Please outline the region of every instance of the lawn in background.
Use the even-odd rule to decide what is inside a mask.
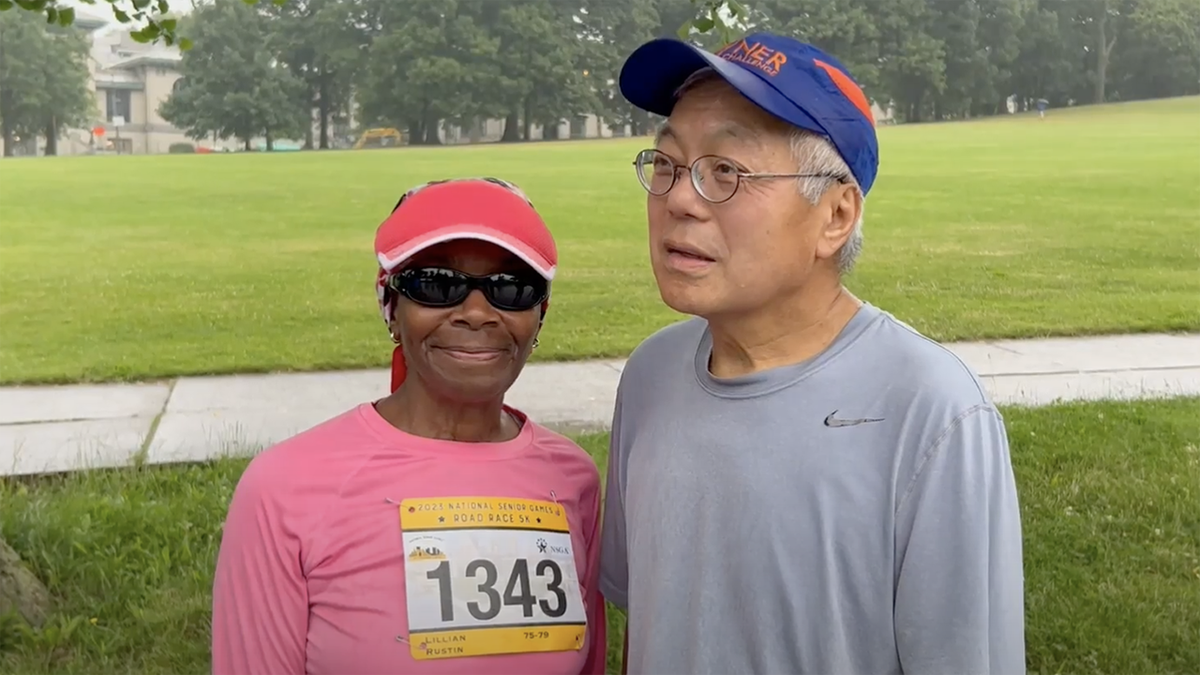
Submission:
[[[1026,576],[1028,665],[1032,673],[1124,674],[1128,673],[1183,674],[1200,672],[1195,636],[1200,633],[1200,449],[1200,398],[1163,401],[1084,403],[1033,409],[1005,408],[1022,509]],[[61,602],[59,612],[45,630],[31,634],[0,623],[0,673],[209,673],[210,582],[225,509],[246,460],[232,459],[200,465],[80,472],[53,478],[0,480],[0,533],[22,554]],[[619,657],[624,618],[616,611],[610,617],[610,659]],[[607,436],[595,435],[579,439],[604,469]]]
[[[630,164],[637,150],[652,141],[641,139],[306,153],[57,158],[0,161],[0,383],[98,381],[206,373],[383,366],[391,349],[374,301],[373,233],[403,191],[429,179],[490,174],[515,181],[526,190],[557,236],[562,261],[554,300],[535,360],[625,355],[649,333],[679,317],[661,304],[648,265],[644,203]],[[1200,328],[1200,99],[1189,98],[1054,111],[1043,121],[1028,115],[966,123],[882,127],[880,177],[867,202],[865,258],[848,283],[855,292],[939,340]]]

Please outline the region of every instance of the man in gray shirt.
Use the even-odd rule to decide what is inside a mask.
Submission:
[[[636,675],[979,673],[1002,675],[1025,673],[1021,522],[1004,423],[975,374],[951,352],[847,291],[841,281],[861,250],[863,201],[878,171],[878,149],[870,107],[850,75],[832,56],[789,38],[756,33],[712,55],[675,40],[653,40],[631,54],[619,78],[623,95],[637,107],[669,117],[653,148],[640,152],[634,166],[646,191],[652,268],[665,304],[694,318],[658,331],[635,350],[623,371],[614,415],[602,542],[601,590],[610,601],[628,611],[625,670]]]

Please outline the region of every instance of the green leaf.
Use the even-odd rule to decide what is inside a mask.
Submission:
[[[53,25],[57,23],[58,19],[58,9],[52,6],[46,9],[45,12],[47,24]]]
[[[708,17],[706,18],[700,18],[694,21],[694,26],[700,33],[709,33],[714,27],[715,23],[712,17]]]
[[[6,11],[13,8],[15,5],[13,0],[0,0],[0,11]]]
[[[152,0],[132,0],[135,9],[141,10],[149,6]]]
[[[185,37],[180,39],[178,44],[180,51],[187,51],[193,48],[193,43],[190,39]]]
[[[167,33],[172,33],[176,30],[177,20],[175,19],[165,19],[160,22],[160,25],[163,31]]]
[[[114,6],[112,9],[114,16],[118,22],[123,23],[129,23],[131,20],[128,14],[118,8]]]
[[[737,0],[727,0],[726,4],[734,18],[745,18],[749,13],[746,7]]]
[[[677,32],[678,37],[682,40],[686,40],[689,38],[690,34],[693,24],[693,20],[688,20],[681,26]]]
[[[74,8],[68,7],[64,7],[59,10],[59,24],[64,27],[72,25],[75,19],[75,12]]]

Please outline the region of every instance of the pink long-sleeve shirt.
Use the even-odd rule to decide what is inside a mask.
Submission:
[[[606,650],[605,606],[597,588],[601,483],[594,461],[577,445],[516,413],[525,423],[516,439],[499,443],[463,443],[416,437],[394,428],[368,402],[264,451],[252,461],[237,485],[226,520],[214,581],[212,655],[215,675],[486,674],[556,675],[604,673]]]

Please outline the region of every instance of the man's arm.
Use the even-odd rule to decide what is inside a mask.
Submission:
[[[1022,536],[1018,499],[1003,420],[993,406],[977,406],[960,416],[918,460],[917,475],[906,488],[896,515],[896,544],[897,566],[894,617],[898,653],[904,674],[948,674],[1024,675],[1025,667]]]
[[[628,571],[626,529],[623,488],[621,477],[624,458],[621,453],[620,438],[621,433],[620,420],[621,397],[619,390],[610,438],[609,457],[605,487],[601,548],[600,579],[599,589],[609,601],[623,609],[628,609]]]
[[[587,533],[587,571],[584,585],[587,593],[587,618],[591,634],[588,654],[581,675],[604,675],[606,671],[607,651],[607,616],[604,597],[599,589],[599,575],[601,532],[601,483],[597,480],[591,495],[590,513],[591,521]]]
[[[212,628],[212,671],[214,675],[302,675],[305,671],[308,608],[307,587],[300,565],[300,546],[298,538],[285,529],[281,499],[271,492],[273,478],[261,462],[252,462],[241,478],[233,496],[224,527],[214,578]]]
[[[621,431],[620,418],[621,396],[619,388],[610,437],[609,458],[606,480],[601,544],[600,589],[607,600],[624,610],[628,611],[628,569],[624,501],[621,477],[624,458],[620,450],[620,437]],[[628,653],[628,631],[625,633],[621,672],[627,675]]]

